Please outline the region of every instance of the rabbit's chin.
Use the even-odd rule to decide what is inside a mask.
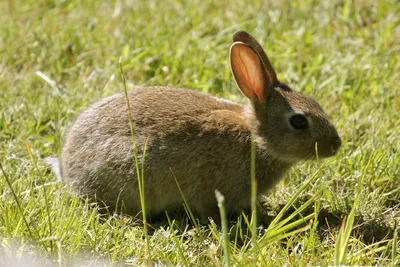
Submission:
[[[315,158],[315,155],[307,155],[303,157],[298,156],[294,155],[289,155],[281,153],[280,155],[277,154],[276,156],[283,161],[289,164],[293,165],[299,162],[304,161],[306,161]]]
[[[290,155],[280,155],[280,158],[292,164],[295,164],[299,162],[312,161],[317,159],[325,159],[333,156],[338,153],[334,152],[330,154],[326,154],[322,152],[318,153],[318,154],[314,151],[312,152],[311,152],[302,156]]]
[[[281,161],[286,163],[290,165],[293,165],[300,162],[303,162],[316,159],[317,155],[316,157],[315,151],[308,151],[310,152],[303,151],[296,153],[293,151],[290,153],[285,152],[278,149],[275,150],[270,147],[269,150],[273,156],[277,158]],[[319,158],[324,158],[320,156],[319,156]]]

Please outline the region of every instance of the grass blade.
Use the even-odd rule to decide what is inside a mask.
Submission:
[[[356,210],[359,205],[364,179],[366,175],[366,171],[372,161],[372,155],[371,155],[368,162],[363,170],[363,174],[356,188],[356,196],[351,210],[347,218],[344,218],[342,225],[339,232],[335,250],[334,263],[336,265],[342,265],[346,264],[346,256],[347,248],[350,238],[354,223]]]
[[[303,184],[295,193],[285,205],[275,218],[273,220],[268,227],[267,230],[273,229],[276,225],[282,218],[287,211],[288,211],[289,207],[293,205],[294,202],[302,192],[304,192],[314,180],[316,180],[318,176],[319,170],[313,174],[310,178],[306,180]]]
[[[31,239],[31,240],[35,240],[33,233],[27,220],[25,216],[25,212],[23,210],[19,200],[15,192],[11,182],[8,175],[4,169],[2,164],[0,161],[0,169],[2,172],[7,184],[8,184],[18,209],[21,215],[21,217],[25,225]]]
[[[174,222],[170,220],[170,219],[167,212],[166,211],[166,215],[170,229],[171,235],[177,247],[177,251],[180,258],[182,259],[184,266],[189,266],[184,254],[181,247],[182,241],[177,238],[174,228]]]
[[[230,248],[229,244],[230,244],[228,232],[228,224],[226,216],[225,205],[225,199],[223,195],[217,190],[215,190],[216,200],[217,198],[218,205],[220,212],[221,220],[223,235],[223,244],[224,258],[225,266],[229,267],[230,265],[230,255],[229,257]]]
[[[399,246],[397,238],[398,238],[398,234],[400,229],[399,229],[398,225],[396,225],[394,235],[392,242],[392,265],[393,267],[398,266],[399,260],[400,260],[399,257],[398,250]]]

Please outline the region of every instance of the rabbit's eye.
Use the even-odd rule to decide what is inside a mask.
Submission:
[[[291,126],[297,130],[301,130],[308,129],[309,127],[308,121],[306,117],[304,115],[300,114],[296,114],[291,117],[290,118],[290,122]]]

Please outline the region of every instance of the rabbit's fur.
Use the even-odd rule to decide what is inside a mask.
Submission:
[[[202,218],[218,214],[215,193],[216,188],[224,195],[228,212],[248,208],[250,204],[250,174],[252,133],[256,144],[256,169],[257,191],[260,196],[274,185],[291,166],[300,160],[315,157],[315,143],[317,143],[319,157],[333,156],[340,147],[340,139],[334,127],[316,101],[292,90],[277,80],[276,75],[266,55],[256,40],[245,32],[236,32],[230,54],[232,71],[240,89],[250,100],[251,105],[243,106],[205,94],[186,89],[161,87],[135,89],[128,92],[134,126],[138,161],[140,172],[143,165],[146,212],[151,216],[182,206],[183,202],[178,183],[191,209]],[[81,195],[95,198],[113,208],[120,205],[124,207],[124,212],[135,215],[141,211],[131,132],[129,124],[127,102],[124,94],[120,93],[98,101],[80,115],[67,134],[61,157],[62,178]],[[297,130],[290,124],[294,114],[304,114],[309,128]]]

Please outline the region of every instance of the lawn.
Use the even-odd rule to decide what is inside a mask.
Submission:
[[[70,266],[148,265],[161,266],[296,266],[365,265],[398,266],[400,262],[400,90],[400,6],[397,0],[289,1],[154,1],[100,1],[2,0],[0,6],[0,266],[32,262],[37,265]],[[103,213],[91,203],[74,196],[66,185],[56,180],[45,162],[46,157],[60,155],[65,133],[80,111],[101,98],[124,90],[119,63],[121,61],[128,88],[163,85],[184,87],[208,93],[244,104],[246,100],[237,87],[231,75],[228,57],[232,33],[239,29],[248,31],[261,42],[280,78],[294,89],[316,98],[337,127],[343,141],[342,148],[336,156],[323,161],[302,162],[291,169],[280,183],[265,196],[264,206],[270,222],[261,226],[255,233],[242,216],[238,222],[230,221],[227,235],[213,223],[201,225],[183,219],[155,227],[144,228],[141,216],[134,217]]]

